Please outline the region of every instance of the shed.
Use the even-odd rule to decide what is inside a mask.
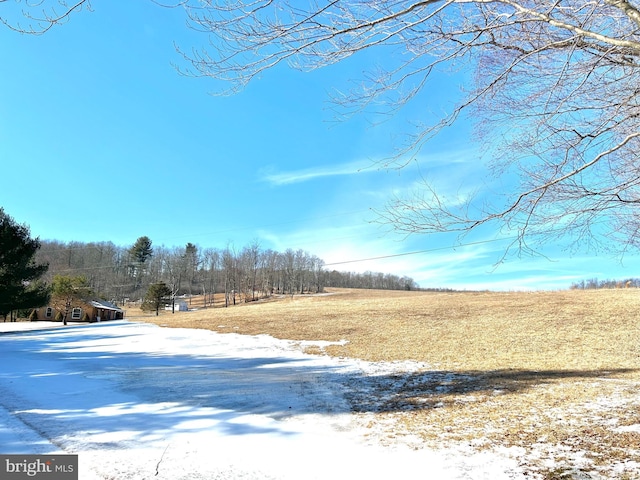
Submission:
[[[188,305],[186,301],[182,300],[175,300],[174,304],[175,306],[175,310],[172,304],[165,304],[165,310],[174,311],[184,311],[188,311]]]
[[[122,319],[124,318],[124,311],[113,303],[103,300],[92,300],[87,303],[87,312],[91,321],[113,320]]]

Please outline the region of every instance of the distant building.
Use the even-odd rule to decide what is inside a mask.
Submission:
[[[78,322],[84,321],[93,322],[123,319],[125,314],[124,310],[110,302],[102,300],[88,300],[79,302],[78,304],[70,309],[67,319],[67,321]],[[49,306],[36,309],[37,315],[37,320],[48,321],[54,321],[58,313],[64,314],[64,312],[58,310],[54,307]]]
[[[174,304],[175,306],[175,310],[172,304],[165,304],[165,310],[172,311],[184,311],[188,311],[188,305],[186,301],[182,300],[176,300]]]

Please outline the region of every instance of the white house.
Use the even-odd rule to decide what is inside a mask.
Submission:
[[[182,300],[176,300],[174,304],[175,304],[175,311],[188,311],[188,305],[186,301]],[[172,304],[165,304],[165,310],[172,311],[173,309]]]

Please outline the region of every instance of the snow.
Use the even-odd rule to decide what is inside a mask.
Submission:
[[[81,480],[108,479],[355,479],[422,478],[433,479],[512,479],[525,477],[513,450],[431,449],[399,444],[385,447],[373,441],[357,415],[349,410],[348,391],[354,380],[420,367],[407,362],[400,364],[371,363],[303,353],[303,348],[311,343],[278,340],[266,335],[246,336],[200,330],[163,328],[154,325],[124,321],[63,326],[57,323],[32,322],[0,324],[0,437],[0,453],[57,453],[78,454]],[[374,382],[358,381],[359,389]],[[369,422],[375,412],[364,413]],[[328,344],[320,341],[315,346],[322,348]],[[357,393],[375,395],[374,390]]]

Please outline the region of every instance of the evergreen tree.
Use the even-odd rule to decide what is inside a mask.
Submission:
[[[18,224],[0,208],[0,314],[6,322],[6,315],[14,310],[44,306],[49,300],[49,289],[37,280],[48,270],[48,264],[37,264],[34,258],[40,246],[39,240],[30,238],[30,229],[25,225]]]
[[[172,295],[172,291],[165,283],[161,282],[159,283],[150,285],[141,306],[142,310],[149,311],[155,311],[158,317],[160,306]]]
[[[72,307],[79,306],[84,301],[88,299],[93,293],[89,287],[85,276],[74,276],[56,275],[53,280],[52,285],[52,304],[58,311],[63,313],[62,320],[65,326],[67,322],[68,315]]]
[[[135,263],[144,264],[153,254],[152,242],[150,238],[146,236],[142,236],[137,239],[135,243],[131,248],[130,253]]]
[[[153,255],[152,241],[148,236],[143,236],[138,238],[134,244],[129,250],[129,254],[131,258],[130,273],[134,280],[134,289],[140,288],[142,284],[142,278],[146,271],[147,264],[146,263]]]

